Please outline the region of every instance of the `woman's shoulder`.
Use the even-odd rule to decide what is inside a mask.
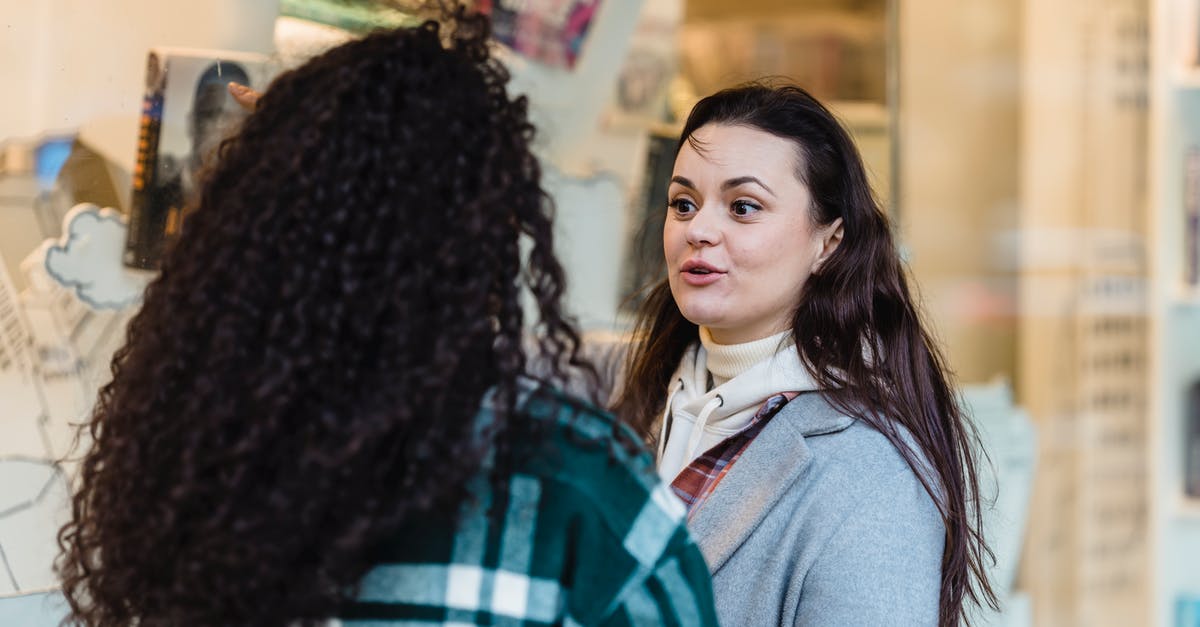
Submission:
[[[589,454],[611,449],[621,454],[613,456],[615,461],[646,471],[653,475],[653,459],[630,427],[620,421],[610,412],[596,405],[594,401],[559,386],[522,378],[517,408],[519,413],[538,429],[563,439],[553,444]]]
[[[519,472],[537,477],[547,498],[566,515],[587,519],[585,525],[590,531],[611,539],[644,567],[651,568],[665,555],[676,555],[695,549],[684,524],[685,507],[660,479],[654,467],[653,457],[631,430],[608,413],[587,402],[549,386],[539,386],[520,405],[520,412],[547,427],[519,466]]]
[[[781,498],[772,515],[802,527],[796,537],[811,546],[813,559],[841,561],[843,556],[858,549],[847,549],[842,545],[860,542],[879,545],[881,536],[901,538],[911,551],[931,551],[939,555],[944,528],[937,504],[927,486],[937,493],[939,489],[935,476],[919,474],[889,437],[863,419],[848,417],[842,428],[803,437],[802,468]],[[918,469],[927,465],[909,434],[901,431],[899,444],[911,447]]]
[[[652,456],[632,430],[608,412],[587,401],[552,386],[535,384],[527,386],[518,410],[530,425],[530,438],[526,441],[524,469],[529,472],[535,472],[564,486],[595,498],[616,502],[628,500],[617,495],[628,495],[639,502],[647,498],[660,484]]]
[[[912,500],[932,505],[932,498],[924,488],[925,482],[936,488],[936,479],[928,462],[910,432],[901,425],[876,417],[877,425],[838,409],[822,394],[800,396],[789,404],[787,418],[808,428],[802,439],[810,457],[806,471],[809,485],[816,482],[829,486],[831,495],[837,495],[834,501],[846,503],[859,500],[881,489],[894,490],[903,487]],[[880,429],[889,427],[895,430],[891,438]]]
[[[824,458],[828,463],[849,469],[856,473],[874,476],[895,474],[906,470],[916,475],[900,447],[906,447],[914,459],[923,464],[924,458],[911,435],[904,427],[896,425],[895,439],[887,437],[878,427],[856,417],[843,431],[825,436],[810,437],[808,441],[815,455]]]

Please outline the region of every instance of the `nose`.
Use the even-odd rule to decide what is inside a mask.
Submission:
[[[717,244],[720,240],[721,235],[719,221],[720,213],[718,209],[713,207],[702,207],[687,223],[685,237],[689,245],[696,247],[711,246]]]

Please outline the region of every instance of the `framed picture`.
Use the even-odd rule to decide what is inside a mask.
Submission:
[[[196,178],[217,146],[240,122],[246,113],[228,93],[227,85],[231,80],[262,90],[273,72],[265,56],[232,51],[156,48],[148,52],[145,84],[124,260],[127,266],[145,269],[156,269],[165,244],[179,232],[185,207],[189,205],[196,188]]]

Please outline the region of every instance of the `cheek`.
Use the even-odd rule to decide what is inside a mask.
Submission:
[[[737,265],[744,271],[753,272],[757,278],[769,283],[772,289],[785,289],[799,288],[809,274],[812,258],[808,233],[796,233],[801,229],[791,228],[778,228],[762,233],[760,237],[740,241],[736,249],[730,251],[738,260]]]
[[[783,266],[791,267],[792,258],[795,254],[795,241],[790,238],[780,236],[776,233],[763,233],[764,237],[749,238],[730,246],[730,253],[736,260],[737,265],[744,270],[769,270],[778,271]]]
[[[668,260],[679,254],[679,251],[686,247],[682,229],[679,225],[668,218],[663,230],[663,249],[665,256]]]

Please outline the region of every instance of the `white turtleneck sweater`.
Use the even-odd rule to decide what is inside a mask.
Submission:
[[[659,443],[659,474],[667,482],[672,482],[682,469],[710,448],[747,428],[758,409],[771,396],[783,392],[802,392],[816,389],[816,385],[801,362],[789,330],[769,337],[741,344],[729,345],[716,344],[706,327],[700,327],[700,343],[687,351],[672,377]]]

